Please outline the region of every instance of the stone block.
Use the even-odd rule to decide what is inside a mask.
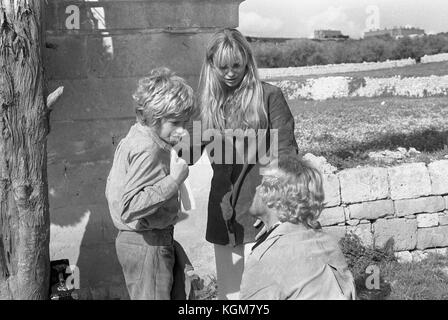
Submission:
[[[448,225],[448,213],[446,212],[442,213],[439,213],[439,223],[441,226],[446,225]]]
[[[339,173],[338,176],[340,180],[341,188],[341,194],[342,202],[347,203],[352,203],[382,199],[389,197],[389,189],[387,173],[387,169],[383,168],[375,168],[369,167],[367,168],[357,168],[344,170]]]
[[[377,247],[383,247],[390,238],[394,238],[394,250],[397,251],[413,250],[416,246],[417,242],[417,220],[399,219],[380,219],[373,224],[374,234],[374,245]]]
[[[396,167],[388,168],[388,172],[390,183],[391,198],[394,200],[409,199],[426,196],[430,195],[432,191],[430,177],[425,163],[413,163],[409,164],[404,164]]]
[[[329,207],[337,206],[341,204],[339,180],[337,176],[332,174],[333,175],[324,175],[323,178],[323,187],[324,189],[326,206]]]
[[[445,205],[443,197],[439,196],[434,196],[430,197],[424,197],[415,199],[411,199],[399,200],[394,201],[395,211],[398,217],[401,217],[418,213],[432,213],[442,211],[444,210]]]
[[[353,220],[349,220],[348,219],[347,224],[351,226],[356,226],[360,224],[360,220],[356,219],[351,219]]]
[[[412,254],[412,258],[414,263],[418,263],[427,258],[428,254],[429,253],[423,250],[415,250],[410,254]]]
[[[435,227],[439,225],[439,217],[438,213],[435,213],[431,214],[418,214],[417,217],[417,224],[418,228],[424,228]]]
[[[427,249],[424,251],[430,254],[443,255],[447,255],[448,251],[448,248],[437,248],[433,249]]]
[[[322,228],[324,232],[326,232],[331,235],[337,240],[339,240],[345,236],[346,232],[346,227],[344,226],[332,226],[328,227],[324,227]]]
[[[418,234],[417,244],[417,248],[420,249],[432,248],[441,247],[448,247],[448,226],[438,226],[440,227],[426,228],[418,229],[417,236]]]
[[[365,246],[372,247],[373,245],[373,234],[371,230],[371,224],[360,224],[356,226],[351,226],[347,227],[347,232],[351,232],[359,237],[361,241]]]
[[[350,219],[363,219],[374,220],[382,217],[389,216],[394,216],[394,211],[393,204],[392,200],[376,200],[378,201],[367,202],[356,204],[349,205],[348,209],[350,213]]]
[[[432,187],[432,194],[437,195],[448,194],[448,160],[437,161],[433,162],[428,165],[428,170],[430,175]]]
[[[319,218],[319,222],[320,222],[322,226],[326,226],[337,225],[337,224],[345,222],[344,208],[340,207],[333,207],[331,208],[325,208],[322,212]]]
[[[448,209],[448,196],[444,196],[445,204],[445,208]]]
[[[413,257],[411,252],[407,251],[401,251],[399,252],[395,252],[395,257],[396,257],[398,262],[401,263],[410,263],[413,261]]]

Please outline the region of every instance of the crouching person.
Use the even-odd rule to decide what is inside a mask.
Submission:
[[[286,156],[280,158],[278,168],[266,172],[258,188],[249,212],[264,222],[266,232],[261,236],[253,247],[244,270],[240,295],[240,299],[280,300],[293,299],[355,299],[355,291],[354,280],[336,240],[322,230],[317,220],[323,207],[324,195],[321,176],[318,170],[301,160],[296,156]]]
[[[182,78],[176,76],[165,68],[152,70],[149,76],[140,80],[136,91],[133,96],[136,106],[137,123],[133,125],[125,138],[120,141],[115,152],[113,164],[107,180],[106,196],[114,225],[120,230],[115,242],[118,259],[122,267],[127,288],[131,299],[146,300],[167,300],[171,297],[174,279],[175,255],[176,249],[173,238],[173,232],[180,208],[178,197],[179,187],[188,176],[188,166],[181,158],[171,163],[171,150],[173,145],[177,143],[182,133],[184,124],[193,113],[193,91]]]

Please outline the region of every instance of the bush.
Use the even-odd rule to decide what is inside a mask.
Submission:
[[[322,42],[308,39],[304,39],[290,40],[283,43],[276,44],[271,42],[256,41],[251,43],[258,66],[264,68],[295,67],[324,64],[329,64],[371,62],[379,62],[389,60],[396,60],[410,58],[416,59],[419,61],[422,56],[448,52],[448,34],[439,34],[415,38],[406,37],[396,40],[390,37],[386,37],[357,40],[349,40],[341,42],[327,41]]]
[[[393,246],[394,242],[392,238],[387,242],[383,248],[377,249],[368,248],[363,245],[359,237],[355,234],[351,233],[347,233],[339,242],[342,251],[347,260],[348,266],[354,277],[357,295],[358,299],[363,300],[370,300],[385,299],[390,295],[391,287],[389,283],[387,283],[381,273],[380,274],[379,290],[372,289],[370,290],[366,288],[366,281],[369,274],[365,273],[369,266],[377,266],[379,269],[384,264],[397,261],[394,255]]]

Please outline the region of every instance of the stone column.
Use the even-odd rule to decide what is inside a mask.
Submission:
[[[82,287],[96,288],[94,295],[116,297],[121,295],[117,287],[122,288],[123,281],[114,248],[115,230],[110,219],[104,194],[105,184],[116,146],[134,121],[131,95],[136,86],[136,81],[155,67],[166,66],[185,78],[192,87],[196,88],[207,41],[212,33],[222,27],[238,27],[238,7],[243,0],[152,0],[140,1],[132,0],[74,1],[48,0],[46,10],[46,36],[45,65],[50,91],[61,85],[65,87],[64,93],[51,115],[51,131],[48,142],[50,207],[52,223],[51,251],[52,259],[67,258],[79,267]],[[190,230],[196,239],[203,241],[204,235],[195,230]],[[201,221],[205,222],[205,212],[201,212]]]

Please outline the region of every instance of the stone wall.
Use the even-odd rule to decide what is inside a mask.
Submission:
[[[421,63],[426,63],[441,62],[448,61],[448,53],[440,53],[442,54],[430,55],[426,55],[421,58]]]
[[[300,80],[292,80],[270,81],[269,82],[281,88],[287,99],[298,99],[321,100],[354,97],[362,97],[367,98],[383,96],[396,96],[417,98],[435,96],[448,96],[448,76],[436,76],[432,75],[427,77],[403,77],[397,76],[385,78],[381,78],[361,77],[362,78],[337,76],[333,77],[324,77]]]
[[[45,8],[46,46],[45,53],[45,68],[49,83],[49,91],[64,85],[65,91],[51,115],[51,132],[48,138],[48,170],[51,220],[51,260],[66,258],[79,268],[81,288],[92,288],[92,296],[107,298],[123,297],[125,293],[122,272],[116,257],[114,242],[117,232],[110,218],[104,193],[106,180],[117,144],[134,122],[131,94],[135,90],[137,81],[155,67],[166,66],[185,78],[192,87],[196,88],[206,45],[212,33],[221,27],[238,27],[238,10],[241,0],[181,0],[73,1],[47,0]],[[207,248],[204,238],[206,204],[199,202],[197,215],[178,224],[177,237],[186,247],[187,252],[200,263],[202,257],[209,258],[210,254],[202,254]]]
[[[448,160],[441,160],[429,164],[421,163],[405,164],[388,168],[370,167],[347,169],[334,174],[325,175],[324,185],[326,196],[326,207],[323,211],[319,220],[325,230],[339,237],[343,236],[348,232],[353,232],[358,235],[365,245],[380,247],[384,245],[389,238],[394,238],[394,249],[400,257],[411,252],[418,253],[422,250],[448,247]]]
[[[338,64],[318,65],[298,67],[278,68],[260,68],[259,73],[262,79],[268,80],[277,78],[288,77],[295,77],[317,75],[328,75],[337,73],[356,72],[376,70],[395,68],[415,65],[417,63],[415,59],[409,58],[408,59],[394,60],[390,60],[382,62],[374,62],[352,63]],[[442,54],[426,55],[421,58],[421,63],[428,63],[448,61],[448,53],[440,53]]]
[[[415,59],[408,58],[408,59],[386,61],[382,62],[374,62],[352,63],[338,64],[318,65],[299,67],[277,68],[260,68],[259,73],[261,78],[267,80],[282,77],[294,77],[314,75],[322,75],[338,73],[355,72],[377,70],[408,66],[417,64],[416,63]]]

